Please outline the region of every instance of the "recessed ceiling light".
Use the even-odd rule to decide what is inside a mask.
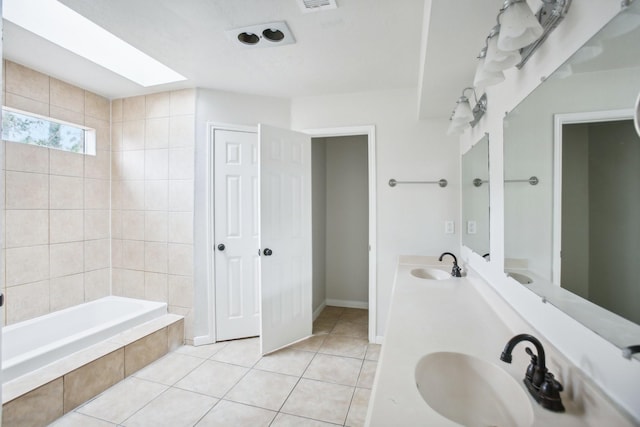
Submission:
[[[267,23],[238,28],[226,31],[227,37],[233,42],[239,42],[242,47],[253,47],[258,48],[272,46],[280,46],[295,43],[295,39],[285,20]]]
[[[3,0],[2,14],[5,19],[41,37],[145,87],[186,80],[183,76],[117,37],[76,12],[55,0]]]

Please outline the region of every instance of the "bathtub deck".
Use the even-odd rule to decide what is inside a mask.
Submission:
[[[41,417],[42,423],[35,419],[28,425],[46,425],[130,375],[183,344],[184,340],[184,322],[182,316],[168,314],[159,318],[149,321],[30,373],[4,384],[2,390],[3,409],[2,426],[24,425],[25,417]],[[52,408],[48,413],[33,411],[34,406]],[[51,405],[40,406],[34,399],[46,399]]]

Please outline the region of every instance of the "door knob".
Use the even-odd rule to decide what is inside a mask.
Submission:
[[[267,256],[271,256],[273,252],[271,249],[267,248],[265,248],[263,252],[264,255]]]
[[[217,247],[218,250],[220,251],[224,251],[225,249],[225,245],[223,244],[219,244]]]

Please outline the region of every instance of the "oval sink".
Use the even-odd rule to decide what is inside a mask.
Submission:
[[[533,283],[533,281],[530,277],[526,275],[521,273],[511,272],[507,271],[506,273],[508,277],[511,277],[521,284],[529,284]]]
[[[443,280],[451,278],[451,274],[445,271],[434,268],[415,268],[417,269],[412,269],[410,273],[415,277],[423,279],[432,280]]]
[[[533,410],[523,386],[500,367],[467,354],[451,352],[437,352],[426,355],[418,362],[415,372],[416,383],[421,396],[430,407],[441,415],[455,422],[469,427],[480,426],[506,426],[529,427],[533,422]]]

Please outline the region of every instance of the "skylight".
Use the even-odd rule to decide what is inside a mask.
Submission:
[[[3,18],[41,37],[145,87],[186,80],[186,78],[117,37],[76,12],[55,0],[3,0],[2,11]]]

